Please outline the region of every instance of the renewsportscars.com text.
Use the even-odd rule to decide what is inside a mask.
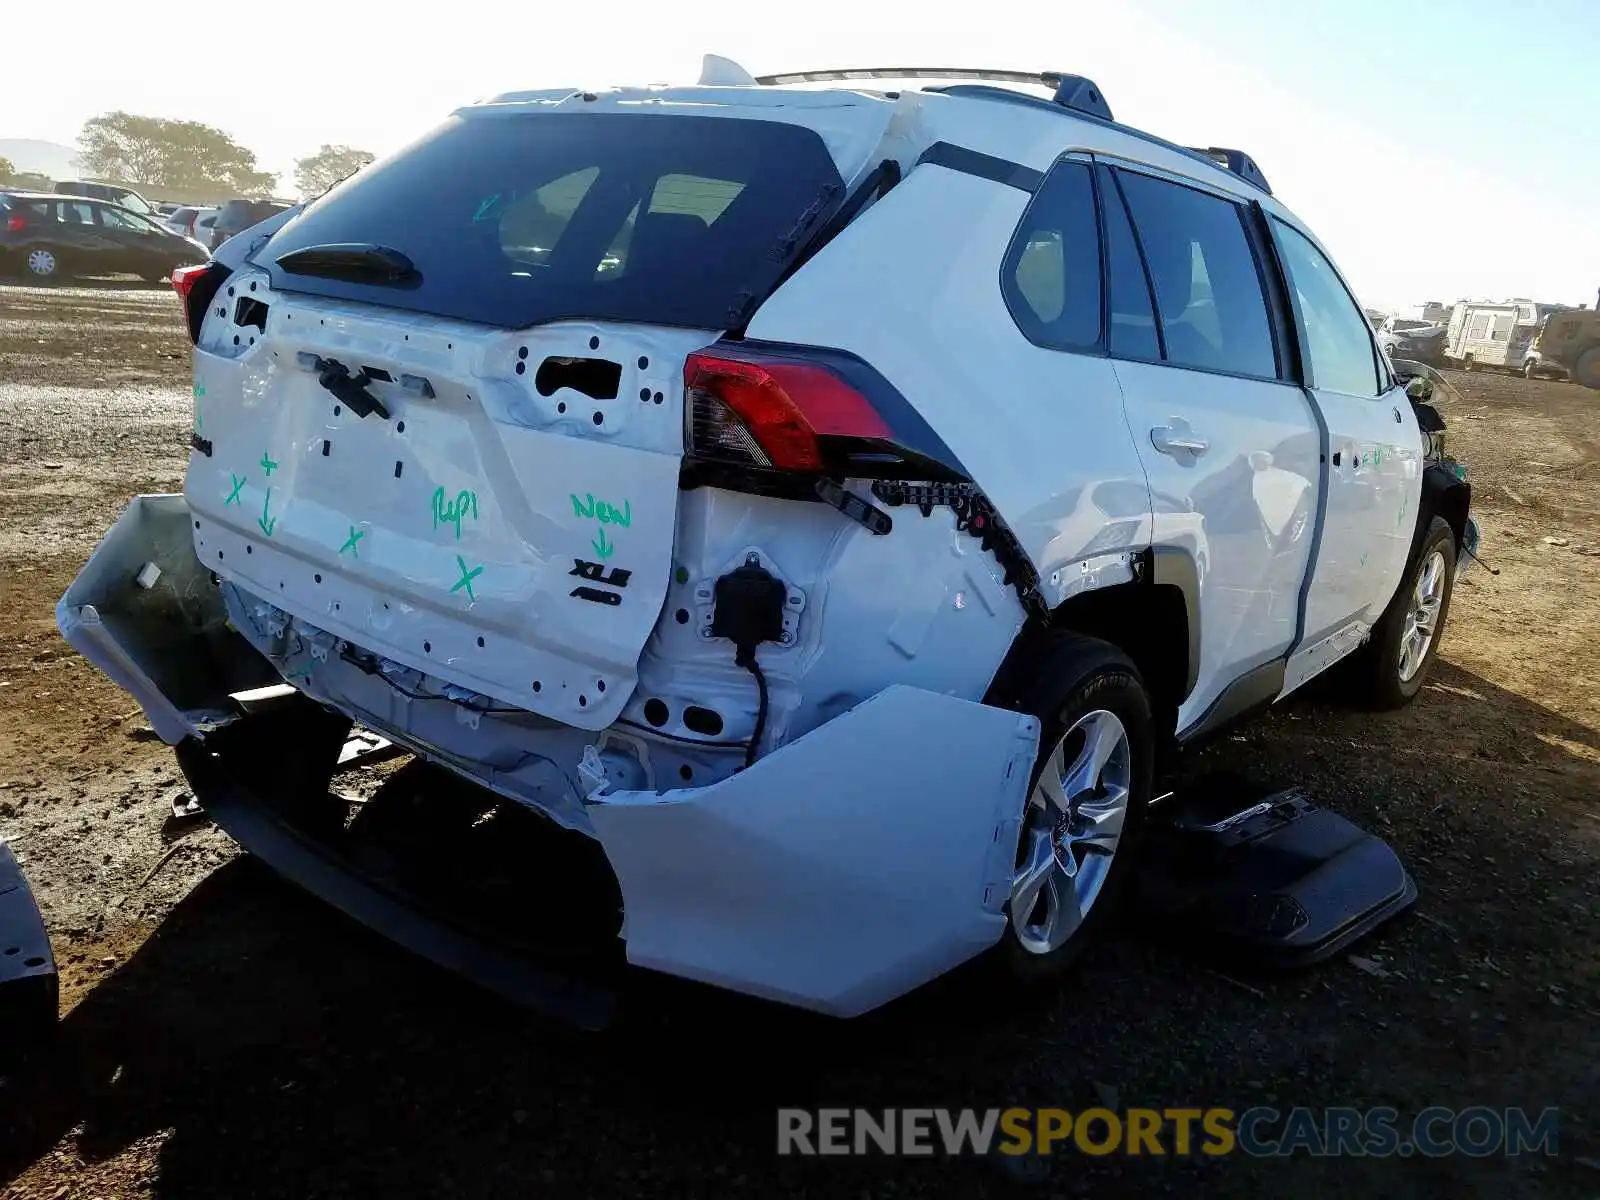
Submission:
[[[781,1155],[1043,1155],[1056,1154],[1175,1156],[1199,1155],[1404,1157],[1555,1155],[1558,1148],[1559,1109],[1429,1107],[1409,1117],[1387,1107],[1278,1108],[1259,1106],[1240,1111],[1227,1108],[1131,1108],[1116,1112],[1101,1106],[1075,1111],[1062,1108],[952,1109],[778,1109],[777,1152]]]

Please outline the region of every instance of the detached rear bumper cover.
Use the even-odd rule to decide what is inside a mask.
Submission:
[[[698,789],[617,792],[591,797],[587,813],[622,887],[627,958],[635,964],[840,1016],[855,1016],[917,987],[994,944],[1003,933],[1015,847],[1039,731],[1031,717],[905,686],[892,686],[728,779]],[[222,605],[186,542],[191,522],[182,496],[138,497],[118,521],[60,604],[57,618],[67,640],[136,698],[162,737],[175,744],[233,719],[225,693],[199,684],[226,678],[230,691],[261,685],[265,661],[226,628]],[[268,822],[236,819],[222,823],[245,845],[298,883],[426,956],[505,992],[505,978],[484,978],[483,957],[462,953],[417,916],[417,937],[398,926],[406,917],[392,896],[380,904]],[[135,579],[148,561],[161,568],[165,587],[141,587]]]
[[[55,963],[42,917],[23,873],[8,844],[0,838],[0,1075],[45,1042],[57,1019],[58,987]]]

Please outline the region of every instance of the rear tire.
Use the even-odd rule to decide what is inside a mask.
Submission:
[[[1057,980],[1106,932],[1122,899],[1151,795],[1155,740],[1149,695],[1134,663],[1115,646],[1096,639],[1066,634],[1049,645],[1010,706],[1033,714],[1041,723],[1040,747],[1020,825],[1011,900],[1006,905],[1008,924],[995,953],[1012,977],[1026,984]]]
[[[1457,551],[1453,529],[1441,517],[1434,516],[1397,592],[1375,626],[1368,644],[1351,657],[1349,671],[1350,698],[1361,707],[1377,710],[1397,709],[1409,703],[1420,691],[1437,656],[1446,623],[1453,588]]]
[[[1588,388],[1600,390],[1600,346],[1592,346],[1582,352],[1574,362],[1573,377],[1574,381]]]

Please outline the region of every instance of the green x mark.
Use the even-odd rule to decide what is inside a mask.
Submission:
[[[341,555],[348,549],[354,558],[360,558],[357,544],[365,535],[364,531],[359,530],[352,525],[349,529],[349,535],[339,551]]]
[[[247,480],[247,476],[240,476],[231,472],[232,490],[225,501],[225,507],[234,504],[242,505],[240,493]]]
[[[279,465],[276,461],[272,460],[267,452],[264,452],[259,463],[268,477]]]
[[[458,581],[449,591],[453,593],[465,587],[469,600],[476,600],[472,585],[472,580],[483,572],[484,568],[480,565],[469,570],[465,561],[462,556],[458,555],[456,557],[461,576]]]

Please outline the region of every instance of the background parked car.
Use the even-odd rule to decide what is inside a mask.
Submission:
[[[209,248],[210,244],[209,240],[210,224],[204,227],[206,236],[201,236],[200,222],[208,216],[213,220],[219,210],[215,207],[193,206],[184,206],[178,208],[164,219],[163,223],[169,231],[187,238],[193,238]]]
[[[208,250],[214,248],[217,243],[215,235],[215,224],[221,209],[206,209],[196,218],[193,238]]]
[[[1400,322],[1408,327],[1402,330],[1382,332],[1379,336],[1380,345],[1390,358],[1417,361],[1434,367],[1443,364],[1447,329],[1443,326],[1408,322]]]
[[[57,194],[79,196],[106,201],[140,215],[158,219],[156,207],[135,190],[124,186],[83,181],[57,182],[54,189]]]
[[[170,232],[153,221],[118,206],[89,199],[46,193],[16,193],[0,196],[0,266],[42,280],[92,274],[133,273],[151,281],[166,279],[177,266],[204,262],[209,255],[196,241]]]
[[[235,199],[224,202],[217,215],[210,244],[210,248],[215,248],[231,237],[293,206],[285,202],[262,200]]]

